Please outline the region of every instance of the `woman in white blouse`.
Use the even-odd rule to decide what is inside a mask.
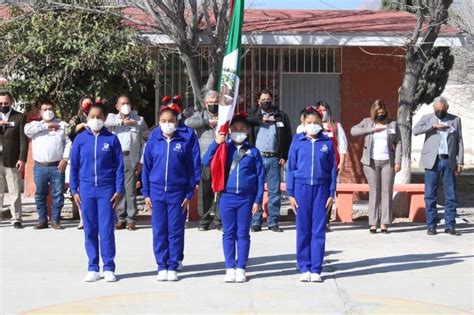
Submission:
[[[392,221],[392,202],[393,194],[394,174],[400,170],[402,152],[400,132],[396,121],[393,121],[388,118],[388,111],[385,104],[382,100],[376,100],[373,104],[370,110],[370,117],[364,119],[358,124],[351,129],[351,136],[364,136],[364,143],[362,159],[363,169],[369,185],[369,217],[370,233],[375,234],[377,231],[377,225],[380,224],[382,233],[388,233],[388,226]]]

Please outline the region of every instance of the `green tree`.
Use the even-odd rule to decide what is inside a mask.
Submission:
[[[430,104],[437,96],[441,95],[449,78],[449,74],[454,64],[454,58],[449,47],[432,47],[427,57],[416,86],[415,103],[412,109],[414,113],[422,104]],[[419,9],[420,3],[412,0],[383,0],[381,3],[380,9],[384,10],[401,11],[407,11],[411,13],[416,13],[416,10]],[[436,1],[427,2],[427,4],[421,4],[426,6],[427,10],[430,5],[435,5]]]
[[[28,107],[45,98],[52,99],[58,106],[60,116],[67,117],[77,111],[77,101],[84,95],[100,96],[108,99],[120,93],[126,93],[137,99],[146,89],[147,83],[152,80],[155,65],[151,49],[139,44],[137,30],[123,25],[121,17],[113,15],[102,15],[92,11],[60,9],[44,4],[37,4],[25,10],[15,6],[10,7],[11,18],[0,23],[0,70],[0,75],[10,79],[7,87],[17,99]]]

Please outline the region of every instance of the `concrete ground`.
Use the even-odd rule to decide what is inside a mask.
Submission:
[[[177,283],[160,283],[155,281],[156,271],[153,254],[149,217],[140,215],[139,231],[116,231],[117,254],[116,258],[118,283],[106,283],[102,280],[95,283],[82,283],[87,267],[82,231],[76,230],[77,221],[68,220],[62,221],[66,229],[59,231],[50,229],[37,231],[32,228],[35,223],[35,213],[25,213],[25,230],[14,230],[7,221],[0,224],[1,287],[0,314],[115,314],[200,313],[273,313],[398,314],[402,313],[421,314],[472,314],[474,310],[474,210],[465,208],[458,219],[458,228],[464,235],[457,237],[441,233],[435,236],[427,236],[424,225],[405,223],[394,224],[389,235],[370,235],[365,221],[348,224],[334,223],[332,232],[327,235],[326,255],[322,283],[299,283],[295,263],[295,230],[292,222],[283,223],[284,233],[274,233],[266,230],[252,235],[252,244],[248,272],[248,282],[243,284],[227,284],[223,282],[224,269],[220,233],[215,230],[200,232],[190,223],[186,231],[185,268]]]

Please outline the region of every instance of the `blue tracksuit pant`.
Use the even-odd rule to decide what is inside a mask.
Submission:
[[[321,274],[325,248],[325,205],[329,196],[329,183],[315,186],[296,184],[294,192],[296,201],[299,207],[297,210],[296,220],[297,238],[297,261],[299,268],[302,273],[309,271],[313,273]]]
[[[115,226],[115,213],[110,200],[115,192],[115,186],[105,187],[101,187],[81,186],[79,191],[81,200],[82,217],[83,221],[85,240],[85,246],[89,261],[88,270],[99,272],[99,241],[100,243],[100,253],[102,258],[104,271],[115,271],[115,266],[114,259],[116,251],[114,234]]]
[[[255,196],[245,196],[229,193],[222,193],[220,197],[219,207],[220,211],[223,229],[223,233],[222,240],[225,259],[225,264],[227,269],[234,268],[246,269],[250,247],[250,228],[252,217],[252,206],[255,200]],[[236,246],[237,248],[237,261],[236,258]]]
[[[186,195],[185,191],[173,192],[165,192],[161,190],[151,189],[152,211],[153,248],[156,262],[159,270],[172,270],[176,271],[178,266],[178,261],[182,257],[184,242],[184,224],[185,219],[181,205]]]
[[[182,234],[180,248],[180,254],[178,260],[182,262],[184,259],[184,253],[185,233],[186,221],[188,213],[188,212],[187,208],[186,210],[183,214],[183,217],[184,227],[182,231]]]

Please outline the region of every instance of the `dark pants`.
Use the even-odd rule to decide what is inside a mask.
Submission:
[[[425,198],[426,212],[427,228],[436,228],[437,211],[436,204],[437,194],[439,183],[439,177],[442,177],[444,190],[445,208],[444,216],[445,220],[445,228],[451,228],[455,227],[455,220],[457,204],[456,189],[456,178],[449,160],[440,160],[438,159],[432,169],[425,169]]]
[[[213,209],[214,201],[214,193],[212,190],[212,184],[210,171],[209,167],[203,167],[202,172],[198,195],[198,210],[200,217],[200,226],[208,227],[212,219],[211,214]],[[215,208],[214,223],[215,225],[221,224],[220,211],[216,204]]]
[[[58,166],[41,166],[36,164],[34,167],[34,180],[36,187],[35,198],[35,202],[38,212],[40,224],[48,222],[47,215],[47,198],[49,191],[49,184],[51,187],[53,202],[52,207],[51,220],[55,222],[59,222],[61,213],[64,203],[64,190],[65,174],[58,171]]]
[[[281,201],[280,200],[281,195],[280,186],[280,172],[279,157],[269,157],[267,158],[263,157],[263,162],[265,174],[265,181],[268,186],[268,212],[267,223],[268,227],[278,226],[279,222]],[[263,209],[259,209],[259,210],[253,217],[252,222],[252,226],[262,226],[262,221]]]

